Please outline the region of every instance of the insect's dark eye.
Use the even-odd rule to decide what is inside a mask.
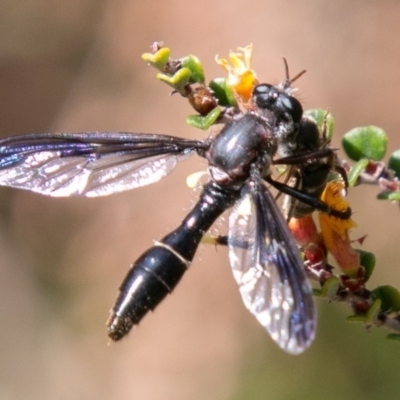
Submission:
[[[253,91],[253,100],[256,105],[260,108],[266,108],[270,109],[276,101],[278,94],[278,92],[274,86],[267,84],[262,84],[255,87]]]
[[[303,109],[301,103],[295,98],[291,96],[281,94],[280,99],[280,100],[282,104],[282,108],[288,113],[289,113],[293,120],[293,122],[298,123],[300,122],[303,114]]]
[[[302,106],[298,100],[282,91],[278,90],[275,86],[267,84],[262,84],[255,87],[253,91],[253,102],[261,109],[267,109],[278,113],[281,118],[287,119],[291,117],[294,123],[299,123],[301,120],[303,112]]]

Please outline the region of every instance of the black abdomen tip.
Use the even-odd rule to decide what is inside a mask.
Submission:
[[[114,341],[118,341],[128,334],[131,329],[133,325],[132,318],[128,316],[122,317],[118,316],[112,311],[109,319],[107,322],[107,333],[110,338]]]

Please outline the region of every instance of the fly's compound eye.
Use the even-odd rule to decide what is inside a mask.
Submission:
[[[303,109],[301,103],[295,98],[291,96],[285,94],[281,94],[280,97],[280,107],[285,114],[289,114],[291,116],[294,123],[298,123],[301,121],[303,113]]]
[[[272,109],[275,103],[279,93],[274,86],[267,84],[262,84],[255,87],[253,91],[253,100],[256,105],[262,109]]]
[[[294,123],[299,123],[302,117],[303,111],[301,104],[297,99],[276,88],[275,86],[267,84],[262,84],[255,87],[253,91],[253,102],[261,109],[267,109],[277,113],[280,118],[287,119],[291,118]]]

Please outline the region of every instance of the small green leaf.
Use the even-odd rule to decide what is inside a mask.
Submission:
[[[362,158],[353,166],[347,175],[348,183],[350,187],[355,186],[357,182],[359,176],[365,169],[369,163],[369,160],[366,158]]]
[[[209,82],[209,86],[213,91],[215,96],[218,100],[219,105],[224,106],[235,106],[236,102],[233,90],[227,83],[225,78],[216,78]]]
[[[218,118],[221,113],[221,109],[217,107],[205,116],[195,115],[189,115],[186,119],[186,123],[189,125],[199,129],[205,130],[209,129],[211,125],[213,125]]]
[[[168,61],[170,56],[170,49],[166,47],[164,47],[160,49],[155,53],[146,53],[142,54],[142,59],[149,64],[159,70],[162,70]]]
[[[325,282],[321,289],[321,296],[329,299],[333,299],[335,298],[340,285],[339,279],[333,276],[332,276]]]
[[[355,128],[345,134],[342,140],[342,145],[348,157],[355,161],[359,161],[362,157],[376,161],[381,161],[386,152],[387,140],[387,135],[381,128],[374,126],[363,127]]]
[[[360,323],[367,324],[369,321],[369,317],[368,319],[367,315],[359,314],[360,315],[355,314],[357,315],[351,315],[345,318],[347,322],[356,323]]]
[[[369,325],[373,324],[376,320],[378,316],[378,315],[381,311],[381,301],[378,299],[374,301],[369,309],[366,314],[361,314],[349,315],[346,319],[347,322],[360,322],[364,324]]]
[[[389,159],[388,163],[388,167],[394,171],[397,178],[400,178],[400,150],[395,150],[397,151],[393,152]]]
[[[400,292],[394,287],[390,285],[383,285],[378,287],[372,291],[373,295],[378,299],[380,299],[382,303],[381,308],[384,311],[400,311]]]
[[[364,274],[364,282],[367,282],[371,276],[375,266],[376,261],[376,257],[373,253],[358,249],[355,250],[360,254],[360,264],[364,269],[365,273]]]
[[[204,72],[202,64],[199,59],[195,56],[194,55],[190,55],[180,59],[183,68],[188,68],[191,72],[190,83],[199,83],[203,84],[205,80]]]
[[[320,289],[313,288],[312,290],[313,296],[318,297],[323,297],[322,292],[322,290]]]
[[[382,302],[380,299],[376,299],[369,309],[366,315],[367,315],[368,323],[372,323],[376,320],[378,316],[381,311],[382,307]]]
[[[332,140],[334,127],[334,119],[332,115],[326,110],[322,109],[312,109],[308,110],[304,110],[304,116],[308,117],[314,120],[317,125],[320,132],[322,132],[324,125],[325,119],[326,117],[326,138],[330,141]]]
[[[187,68],[181,68],[172,76],[167,75],[162,73],[158,73],[156,77],[160,80],[166,83],[172,87],[179,92],[180,91],[187,85],[190,79],[191,75],[191,71]]]
[[[366,324],[373,324],[381,310],[381,300],[378,299],[374,301],[374,302],[371,306],[366,314],[358,314],[349,316],[345,319],[349,322],[360,322]]]
[[[382,200],[396,201],[400,201],[400,191],[392,191],[394,192],[388,191],[384,191],[386,192],[382,192],[377,195],[377,199]]]
[[[400,341],[400,334],[392,333],[387,335],[387,339],[396,341]]]

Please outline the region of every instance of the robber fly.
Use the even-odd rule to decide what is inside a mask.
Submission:
[[[252,94],[253,107],[232,117],[215,137],[202,140],[193,140],[158,134],[145,134],[118,132],[46,133],[5,138],[0,141],[0,185],[24,189],[55,197],[62,196],[96,197],[120,192],[154,183],[172,171],[177,162],[194,153],[208,161],[209,182],[204,185],[198,201],[176,230],[167,235],[142,254],[132,266],[124,280],[107,324],[109,337],[116,341],[125,336],[149,311],[154,309],[175,287],[191,263],[202,237],[221,214],[231,207],[228,239],[230,263],[245,305],[283,350],[295,354],[304,351],[315,338],[316,314],[311,290],[298,249],[285,220],[266,184],[267,183],[303,202],[322,208],[328,206],[297,189],[276,181],[271,177],[271,165],[280,161],[275,157],[297,141],[303,118],[303,108],[287,87],[262,84],[255,87]],[[238,239],[246,242],[246,246],[238,246],[234,242]]]
[[[327,113],[324,118],[321,131],[312,117],[303,116],[301,111],[301,115],[296,116],[298,123],[288,129],[288,125],[285,119],[276,127],[278,143],[277,155],[281,158],[274,161],[274,165],[285,165],[289,167],[285,183],[275,182],[273,186],[288,195],[286,199],[287,218],[300,218],[317,210],[340,219],[349,219],[351,215],[351,209],[340,211],[335,210],[319,200],[322,193],[325,188],[332,170],[337,172],[347,187],[347,177],[345,172],[338,162],[336,154],[333,149],[329,147],[330,141],[327,136]],[[277,109],[281,109],[280,114],[283,115],[287,96],[292,94],[291,84],[307,71],[302,71],[293,78],[290,78],[287,60],[283,58],[284,63],[286,79],[283,83],[276,86],[270,85],[264,85],[263,96],[258,97],[259,107],[280,113]],[[289,181],[292,181],[290,185],[285,184]]]
[[[331,216],[341,219],[349,219],[351,216],[351,208],[339,211],[326,205],[319,201],[319,199],[325,189],[331,175],[334,173],[342,180],[346,189],[348,185],[346,172],[341,166],[336,154],[333,149],[329,147],[330,141],[326,136],[327,124],[327,113],[323,122],[321,133],[315,121],[309,117],[303,117],[298,131],[296,147],[289,156],[281,158],[275,164],[285,164],[289,167],[287,173],[286,182],[291,181],[289,186],[294,188],[302,193],[307,199],[307,203],[290,196],[290,191],[285,184],[282,188],[288,195],[286,196],[283,208],[286,209],[287,219],[296,218],[302,218],[316,210],[321,211]]]

